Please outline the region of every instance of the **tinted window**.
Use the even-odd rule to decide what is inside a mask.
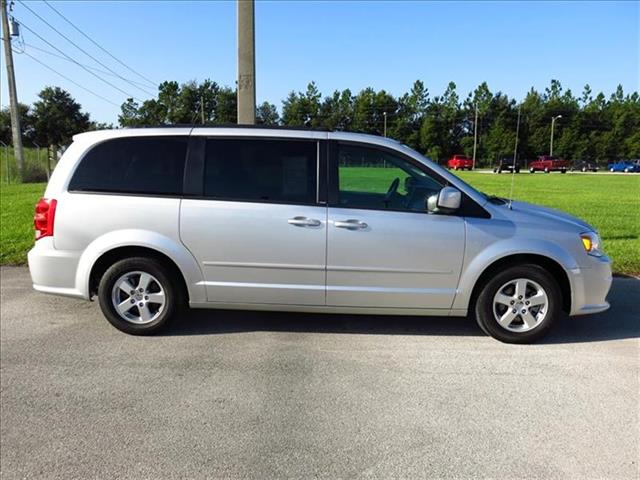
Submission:
[[[404,159],[374,148],[348,145],[340,145],[338,152],[338,175],[339,183],[338,202],[340,207],[426,212],[426,199],[440,190],[444,186],[421,169]]]
[[[277,140],[256,140],[252,139],[234,140],[211,139],[207,141],[204,190],[206,196],[220,199],[312,204],[316,202],[317,164],[317,143],[309,141]]]
[[[137,138],[122,138],[110,140],[97,145],[88,152],[81,162],[73,176],[68,190],[107,192],[161,194],[172,195],[181,194],[187,145],[187,137],[139,137]]]

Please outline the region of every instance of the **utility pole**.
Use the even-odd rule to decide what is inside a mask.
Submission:
[[[478,111],[478,106],[476,101],[475,106],[475,110],[474,131],[474,143],[473,150],[472,169],[476,170],[475,169],[476,159],[477,141]]]
[[[237,110],[238,124],[242,124],[255,125],[255,120],[256,97],[255,92],[255,32],[254,9],[254,0],[237,0],[238,67],[237,94]]]
[[[554,135],[554,131],[555,121],[558,119],[562,118],[562,115],[552,116],[551,129],[550,148],[550,156],[553,156],[553,149]]]
[[[203,125],[205,124],[204,105],[204,97],[202,94],[200,100],[201,118],[201,124]]]
[[[0,6],[2,18],[3,39],[7,69],[7,76],[9,91],[9,102],[14,152],[20,178],[22,178],[24,171],[24,161],[19,112],[19,108],[17,98],[17,94],[11,42],[11,33],[9,27],[9,21],[7,11],[7,0],[0,0]]]

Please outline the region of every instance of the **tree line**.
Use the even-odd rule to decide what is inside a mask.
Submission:
[[[416,80],[408,92],[395,96],[384,90],[366,88],[355,94],[347,89],[324,96],[313,81],[302,91],[291,91],[279,107],[266,101],[256,106],[257,124],[364,132],[379,135],[386,134],[442,163],[452,155],[461,153],[471,155],[473,151],[475,119],[477,109],[477,158],[480,165],[493,164],[499,157],[513,155],[519,110],[521,118],[518,140],[518,150],[520,159],[532,159],[539,155],[549,153],[552,117],[562,115],[555,123],[554,140],[554,154],[570,160],[583,159],[604,162],[619,159],[640,157],[640,96],[637,92],[625,93],[621,85],[608,97],[602,92],[594,93],[588,84],[577,97],[557,80],[552,80],[542,93],[532,88],[521,102],[501,92],[492,92],[485,81],[464,98],[460,97],[455,83],[450,82],[443,93],[432,96],[422,81]],[[166,81],[159,85],[157,97],[140,103],[130,99],[122,104],[118,122],[121,127],[185,124],[237,124],[236,90],[208,79],[200,83],[193,81],[182,84],[174,81]],[[93,122],[69,93],[57,87],[46,87],[32,107],[20,105],[25,143],[51,146],[68,144],[73,134],[91,129],[112,127]],[[5,108],[0,114],[0,139],[8,144],[11,140],[9,114]]]
[[[461,100],[455,83],[450,82],[442,94],[432,96],[422,81],[416,80],[409,91],[397,97],[384,90],[366,88],[356,94],[347,89],[323,96],[314,82],[309,83],[305,91],[293,91],[282,101],[280,113],[274,104],[265,102],[257,106],[257,124],[364,132],[379,135],[386,134],[442,163],[455,153],[473,154],[476,107],[478,115],[478,139],[476,155],[482,165],[492,163],[501,156],[513,155],[519,109],[521,116],[518,147],[520,159],[531,159],[550,152],[551,117],[561,115],[555,125],[554,154],[570,160],[580,159],[605,161],[640,157],[640,95],[636,92],[625,94],[621,85],[608,97],[602,92],[596,93],[586,84],[579,98],[554,79],[542,93],[532,88],[521,103],[501,92],[492,92],[485,81]],[[190,82],[180,85],[176,82],[165,82],[159,86],[158,97],[139,104],[130,99],[123,105],[119,120],[121,126],[130,126],[203,123],[208,124],[236,124],[236,91],[207,79],[204,83]]]

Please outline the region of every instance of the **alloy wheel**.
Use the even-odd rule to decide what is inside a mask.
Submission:
[[[532,280],[524,278],[517,278],[509,281],[499,288],[493,299],[493,311],[495,319],[501,327],[509,331],[519,333],[532,330],[544,322],[549,308],[549,300],[547,294],[540,284]]]
[[[165,290],[159,281],[153,276],[148,273],[141,271],[134,271],[126,273],[117,279],[113,286],[111,298],[113,307],[120,317],[126,321],[135,324],[146,324],[154,321],[161,315],[166,303],[166,299]]]

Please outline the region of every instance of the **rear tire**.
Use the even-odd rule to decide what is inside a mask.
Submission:
[[[550,172],[549,168],[545,167],[544,169],[544,173],[546,174],[550,173]]]
[[[481,329],[501,342],[522,344],[535,342],[545,335],[562,314],[562,294],[557,282],[549,272],[540,266],[532,264],[524,264],[510,267],[490,277],[481,288],[475,303],[475,317]]]
[[[102,311],[107,320],[120,331],[135,335],[149,335],[157,333],[167,327],[182,307],[184,296],[182,290],[173,279],[171,274],[165,265],[156,259],[145,257],[134,257],[121,260],[109,267],[101,279],[98,290],[99,303]]]
[[[535,169],[531,168],[530,167],[529,171],[532,175],[533,174],[535,173]]]

